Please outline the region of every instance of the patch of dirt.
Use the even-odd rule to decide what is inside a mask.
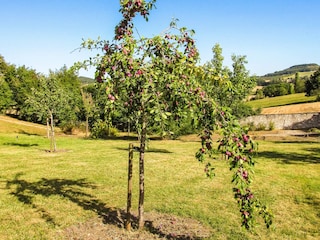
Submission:
[[[72,226],[58,233],[59,238],[65,239],[80,240],[137,240],[168,239],[183,240],[202,239],[210,237],[212,233],[208,227],[203,226],[200,222],[190,218],[184,218],[175,216],[168,214],[162,214],[154,212],[145,213],[145,226],[144,230],[140,231],[137,230],[137,220],[135,217],[132,226],[132,230],[128,231],[124,229],[123,224],[114,224],[106,219],[101,218],[90,219],[89,221]]]
[[[52,151],[49,149],[44,149],[45,152],[50,153],[58,153],[65,152],[69,152],[72,150],[64,149],[58,149],[54,151]]]
[[[310,103],[296,104],[283,106],[266,108],[262,109],[261,115],[262,114],[286,114],[301,113],[320,112],[320,102],[312,102],[314,103]]]

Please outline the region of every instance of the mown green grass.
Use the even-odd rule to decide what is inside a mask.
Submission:
[[[204,166],[195,160],[194,154],[199,146],[199,142],[177,140],[151,141],[146,155],[145,184],[145,212],[154,211],[197,219],[212,229],[212,239],[318,239],[320,226],[320,152],[318,138],[308,142],[292,141],[273,142],[259,141],[260,149],[257,161],[255,180],[253,187],[256,193],[273,211],[275,217],[272,229],[266,230],[260,221],[253,234],[240,227],[240,221],[237,205],[232,195],[231,175],[224,160],[215,161],[216,177],[212,180],[206,178],[203,171]],[[0,239],[56,239],[59,231],[71,225],[82,222],[97,216],[107,216],[116,210],[123,211],[126,207],[128,145],[131,141],[122,139],[106,140],[91,140],[65,136],[59,136],[57,140],[58,153],[50,153],[45,150],[49,148],[49,140],[42,136],[34,135],[1,133],[0,138]],[[134,162],[134,179],[133,208],[137,209],[138,195],[138,157],[135,153]]]
[[[295,94],[292,94],[283,96],[268,98],[260,99],[247,102],[246,104],[254,108],[266,108],[270,107],[283,106],[287,105],[304,103],[313,102],[316,100],[316,96],[311,96],[309,97],[305,96],[305,93],[299,93]]]

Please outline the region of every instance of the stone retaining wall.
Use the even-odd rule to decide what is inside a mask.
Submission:
[[[271,114],[251,116],[239,121],[243,125],[254,124],[254,126],[265,126],[267,130],[269,126],[273,125],[274,129],[297,130],[301,129],[320,128],[320,112],[310,113],[288,114]]]

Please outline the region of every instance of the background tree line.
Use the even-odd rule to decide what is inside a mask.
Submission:
[[[55,71],[50,71],[47,76],[27,67],[23,66],[18,67],[12,64],[6,63],[4,57],[0,56],[0,112],[10,114],[20,119],[43,124],[53,125],[61,127],[63,131],[70,132],[75,128],[80,128],[86,131],[87,135],[91,132],[91,137],[98,138],[116,134],[118,130],[123,131],[135,131],[133,123],[129,116],[127,109],[123,103],[123,108],[115,110],[109,103],[110,99],[106,91],[106,83],[82,83],[79,79],[77,72],[64,66],[60,69]],[[204,72],[206,77],[204,78],[199,75],[198,80],[202,87],[209,93],[221,104],[232,109],[236,116],[241,117],[254,114],[253,110],[245,104],[243,100],[249,95],[256,84],[256,78],[251,76],[245,66],[247,62],[245,56],[237,56],[235,55],[231,57],[233,62],[232,69],[223,66],[222,48],[217,43],[212,50],[214,59],[199,67],[199,72]],[[196,130],[192,128],[192,124],[190,119],[186,118],[183,123],[177,124],[173,119],[170,124],[173,126],[175,136],[181,134],[192,133]],[[158,124],[154,121],[152,129],[155,133],[160,131]]]
[[[17,117],[20,119],[40,123],[46,123],[48,117],[47,110],[49,105],[56,119],[56,123],[61,126],[81,118],[82,110],[83,106],[80,91],[81,85],[76,74],[66,67],[65,66],[56,71],[50,71],[48,76],[36,72],[36,70],[21,66],[17,67],[12,64],[7,64],[2,56],[0,56],[0,84],[1,88],[0,101],[0,111],[3,113],[8,113]]]
[[[316,95],[318,100],[320,99],[319,94],[319,71],[320,67],[315,64],[303,64],[301,65],[297,65],[281,71],[278,71],[272,74],[266,74],[265,76],[257,78],[257,85],[263,87],[256,91],[255,99],[261,99],[267,97],[273,97],[280,96],[297,93],[306,93],[306,96],[311,96]],[[310,75],[306,75],[300,76],[304,72],[310,72]],[[294,74],[294,77],[288,77],[287,73],[288,74]]]

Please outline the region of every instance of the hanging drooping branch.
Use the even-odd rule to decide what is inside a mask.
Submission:
[[[246,229],[250,229],[254,226],[256,213],[262,216],[268,229],[271,226],[273,218],[272,213],[261,202],[251,190],[251,184],[253,179],[255,160],[253,158],[257,151],[257,145],[248,134],[248,131],[241,127],[239,123],[231,113],[230,115],[229,109],[225,108],[218,110],[218,108],[210,109],[211,104],[207,104],[203,116],[200,120],[205,127],[200,135],[201,141],[201,147],[196,154],[196,158],[201,162],[205,162],[205,171],[208,177],[213,177],[215,168],[212,165],[210,159],[216,157],[217,151],[223,155],[228,163],[232,172],[232,182],[234,186],[233,190],[234,196],[238,203],[242,220],[242,224]],[[218,142],[218,149],[213,149],[212,145],[213,141],[212,136],[214,132],[219,133],[221,137]]]

